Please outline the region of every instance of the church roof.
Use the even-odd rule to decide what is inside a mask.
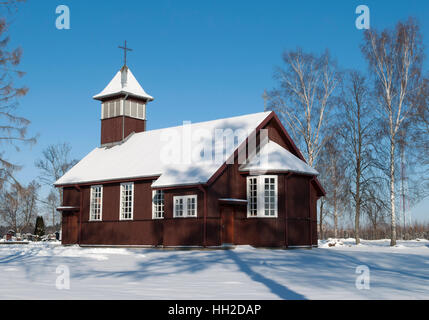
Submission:
[[[262,112],[235,117],[185,125],[131,134],[124,142],[113,146],[103,146],[96,148],[80,161],[54,184],[58,186],[88,183],[96,183],[108,181],[129,180],[154,177],[153,188],[203,184],[208,182],[228,159],[232,157],[236,149],[270,116],[271,112]],[[267,169],[271,168],[282,171],[292,171],[316,175],[317,171],[313,169],[274,142],[269,142],[266,147],[260,149],[262,153],[268,152],[274,158],[269,163]],[[231,146],[222,139],[216,139],[217,134],[227,134],[233,132],[234,142]],[[255,168],[251,158],[248,168]]]
[[[253,156],[248,163],[242,164],[239,169],[241,171],[252,171],[259,172],[268,171],[287,172],[291,172],[312,175],[316,175],[320,174],[316,170],[284,148],[278,144],[272,141],[269,141],[261,148],[258,155]]]
[[[191,139],[188,134],[201,135],[200,141],[193,141],[191,147],[198,156],[206,146],[212,146],[214,130],[230,129],[234,130],[239,129],[243,130],[247,133],[236,140],[239,145],[246,139],[249,131],[253,131],[269,115],[269,111],[230,118],[190,124],[187,125],[147,131],[132,134],[124,142],[111,147],[103,146],[96,148],[80,161],[54,184],[59,185],[64,185],[115,180],[160,176],[154,185],[158,187],[170,185],[184,185],[204,183],[210,178],[223,163],[201,159],[196,160],[188,159],[191,151],[183,149],[183,142]],[[232,154],[233,150],[225,156]]]
[[[123,66],[116,74],[109,84],[105,87],[103,91],[93,97],[94,99],[101,100],[108,97],[123,94],[127,94],[134,97],[146,99],[150,101],[154,100],[153,96],[148,95],[140,85],[134,76],[131,71],[127,66]]]

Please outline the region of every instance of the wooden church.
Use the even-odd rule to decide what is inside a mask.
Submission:
[[[58,209],[62,214],[62,244],[180,247],[188,246],[205,247],[219,247],[227,245],[250,245],[260,247],[278,247],[317,246],[317,200],[325,193],[317,178],[317,171],[306,164],[305,160],[274,112],[264,112],[198,123],[187,123],[174,127],[147,131],[146,107],[154,98],[145,92],[125,63],[104,90],[92,98],[101,101],[101,145],[93,150],[56,182],[56,187],[63,188],[62,204]]]

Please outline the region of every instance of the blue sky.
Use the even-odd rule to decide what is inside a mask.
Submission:
[[[281,65],[281,52],[301,46],[305,51],[320,52],[328,48],[341,67],[367,70],[359,49],[363,31],[355,28],[355,8],[362,3],[369,6],[371,14],[371,28],[392,27],[398,20],[413,16],[420,21],[426,47],[429,39],[429,1],[308,1],[245,1],[241,0],[227,1],[126,1],[82,1],[27,0],[15,15],[11,30],[11,46],[21,46],[25,52],[20,68],[27,74],[20,82],[29,87],[29,94],[21,100],[20,113],[32,121],[30,133],[39,135],[39,142],[31,148],[23,146],[18,153],[7,147],[9,159],[25,166],[18,176],[25,182],[37,177],[34,161],[49,144],[67,141],[73,146],[73,157],[80,159],[100,143],[100,104],[90,98],[103,89],[122,65],[122,52],[117,48],[125,39],[133,50],[129,55],[128,65],[145,90],[156,99],[148,107],[148,128],[152,129],[181,124],[183,120],[200,121],[262,111],[263,105],[262,95],[264,88],[271,89],[275,84],[272,76],[275,66]],[[59,30],[55,28],[56,6],[66,4],[71,11],[71,30]],[[429,201],[414,209],[415,216],[422,218],[428,215]]]

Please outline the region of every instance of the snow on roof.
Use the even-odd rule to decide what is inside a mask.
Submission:
[[[57,181],[54,185],[65,185],[94,182],[98,182],[148,177],[160,177],[151,186],[156,187],[162,187],[184,185],[205,184],[224,162],[228,158],[232,155],[236,147],[240,145],[258,126],[271,112],[262,112],[253,114],[186,125],[131,134],[123,143],[108,147],[98,147],[93,150]],[[233,132],[239,131],[246,132],[236,136],[232,150],[222,143],[221,152],[225,156],[221,159],[213,157],[212,152],[216,149],[213,138],[217,130],[229,130]],[[183,143],[187,141],[191,141],[189,148]]]
[[[95,99],[100,100],[107,97],[116,95],[121,94],[128,94],[135,97],[139,98],[143,98],[151,101],[155,99],[152,96],[148,95],[140,85],[134,76],[131,71],[127,66],[123,66],[116,74],[110,82],[103,91],[93,97]]]
[[[257,172],[264,171],[279,171],[300,173],[312,175],[318,175],[319,173],[313,168],[287,150],[276,143],[272,141],[268,141],[259,151],[259,156],[255,156],[247,163],[240,166],[239,171],[253,171]]]

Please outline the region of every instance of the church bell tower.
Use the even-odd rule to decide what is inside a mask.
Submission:
[[[124,52],[125,57],[123,66],[116,74],[103,91],[93,97],[96,100],[101,101],[101,145],[109,145],[121,142],[130,134],[134,132],[141,132],[146,130],[146,109],[147,103],[154,100],[153,96],[148,95],[140,85],[126,64],[126,52],[132,50],[126,47],[126,42],[124,47],[120,47]]]

